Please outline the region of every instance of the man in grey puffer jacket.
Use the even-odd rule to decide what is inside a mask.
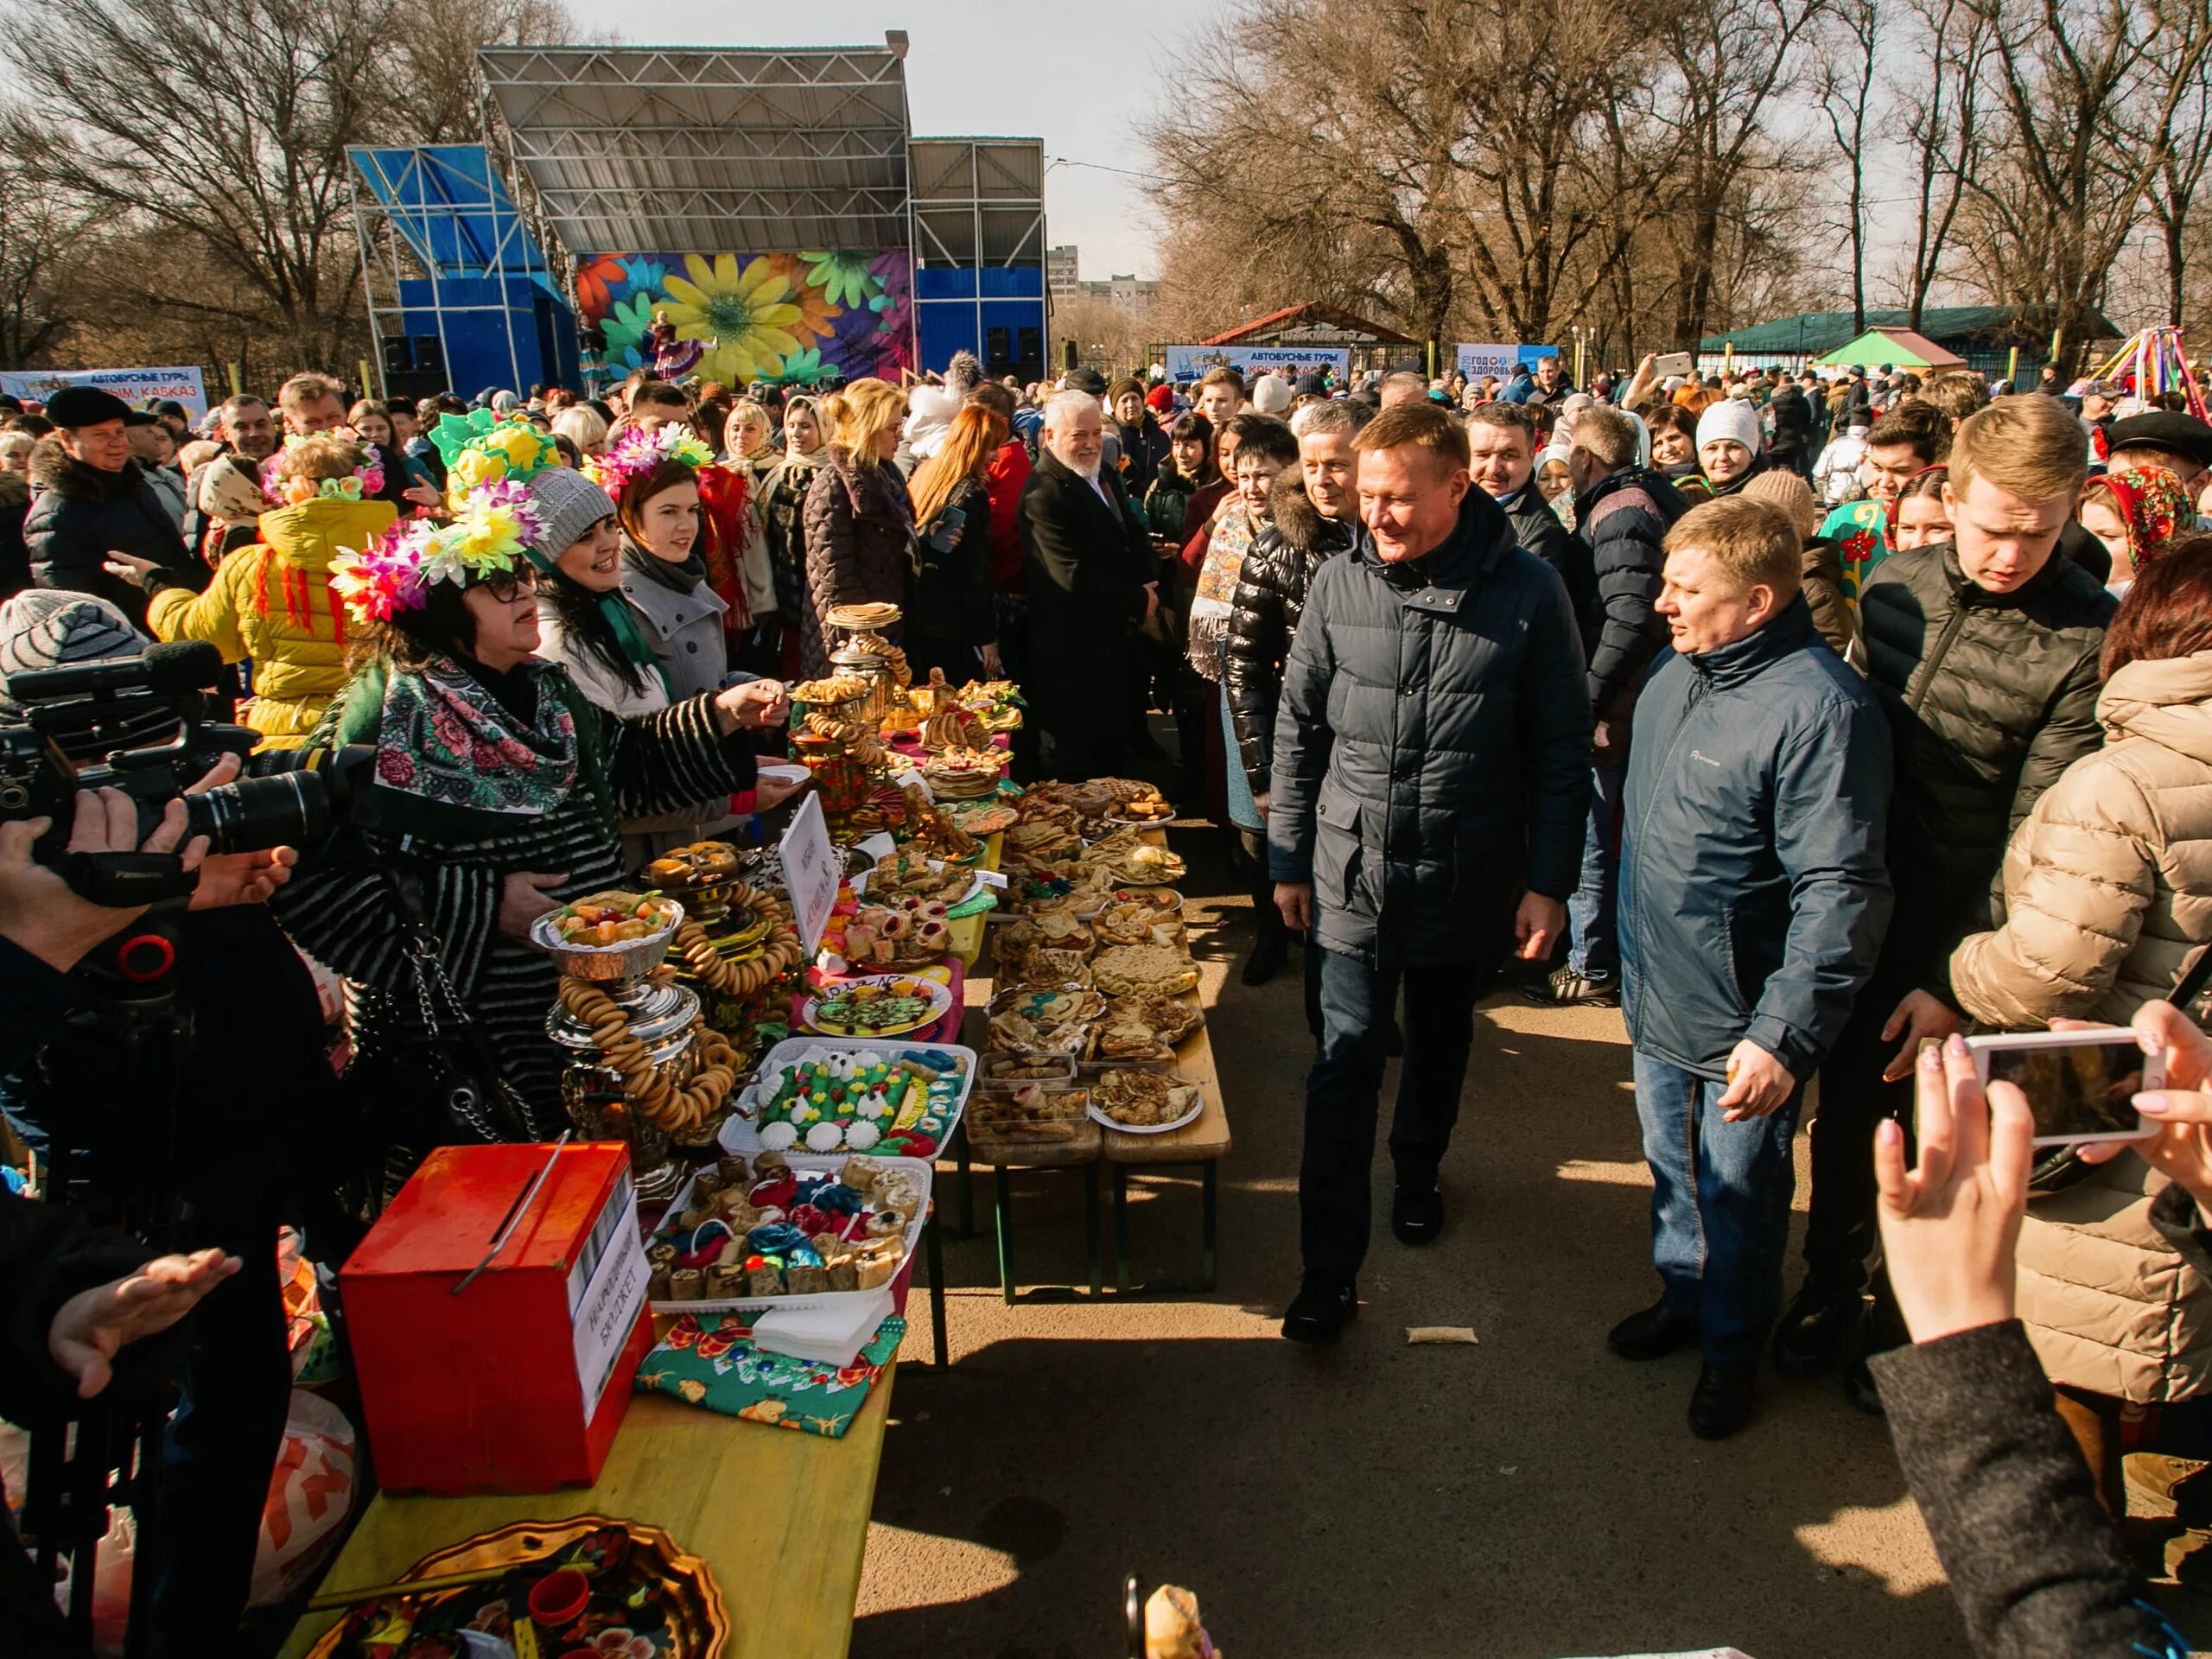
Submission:
[[[1559,934],[1580,866],[1591,722],[1575,620],[1559,576],[1519,546],[1497,504],[1471,484],[1466,431],[1435,406],[1412,404],[1386,410],[1358,435],[1361,541],[1315,570],[1286,668],[1272,753],[1269,862],[1283,918],[1321,945],[1321,1049],[1309,1077],[1300,1190],[1304,1283],[1282,1325],[1287,1338],[1333,1343],[1353,1315],[1370,1223],[1369,1176],[1390,1007],[1405,981],[1405,1053],[1390,1143],[1398,1182],[1392,1230],[1406,1243],[1433,1242],[1443,1218],[1438,1177],[1465,1075],[1475,1004],[1514,939],[1524,957],[1542,960]]]

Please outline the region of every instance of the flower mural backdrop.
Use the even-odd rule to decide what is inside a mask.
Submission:
[[[620,377],[652,362],[651,332],[658,313],[673,327],[679,340],[698,343],[703,354],[695,372],[706,380],[800,385],[872,375],[895,381],[914,361],[910,255],[904,250],[747,254],[602,253],[580,259],[576,287],[582,322],[604,342],[604,351],[586,351],[586,371]]]

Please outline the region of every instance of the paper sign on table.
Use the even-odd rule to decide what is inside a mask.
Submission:
[[[834,909],[841,877],[817,793],[807,793],[781,839],[780,852],[785,882],[803,942],[810,957],[819,948],[823,932]]]

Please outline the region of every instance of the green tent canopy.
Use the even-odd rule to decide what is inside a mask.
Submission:
[[[1962,366],[1966,360],[1923,335],[1901,327],[1873,327],[1843,345],[1814,359],[1812,366],[1839,368],[1858,366],[1878,368],[1885,365],[1901,369],[1931,369]]]

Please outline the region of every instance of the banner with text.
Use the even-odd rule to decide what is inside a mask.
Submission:
[[[107,391],[136,407],[150,400],[173,399],[182,404],[195,423],[208,410],[201,368],[192,366],[72,371],[49,370],[0,372],[0,391],[25,401],[42,404],[66,385],[89,385]]]
[[[1272,372],[1291,381],[1307,373],[1332,372],[1340,384],[1348,377],[1350,356],[1348,348],[1252,346],[1168,346],[1166,349],[1165,361],[1170,381],[1182,386],[1199,380],[1208,370],[1218,366],[1236,369],[1243,377],[1248,388],[1259,375]]]
[[[1488,374],[1509,381],[1523,365],[1532,369],[1545,356],[1561,356],[1563,366],[1570,366],[1556,346],[1525,345],[1516,343],[1460,343],[1456,346],[1456,368],[1471,381]]]

